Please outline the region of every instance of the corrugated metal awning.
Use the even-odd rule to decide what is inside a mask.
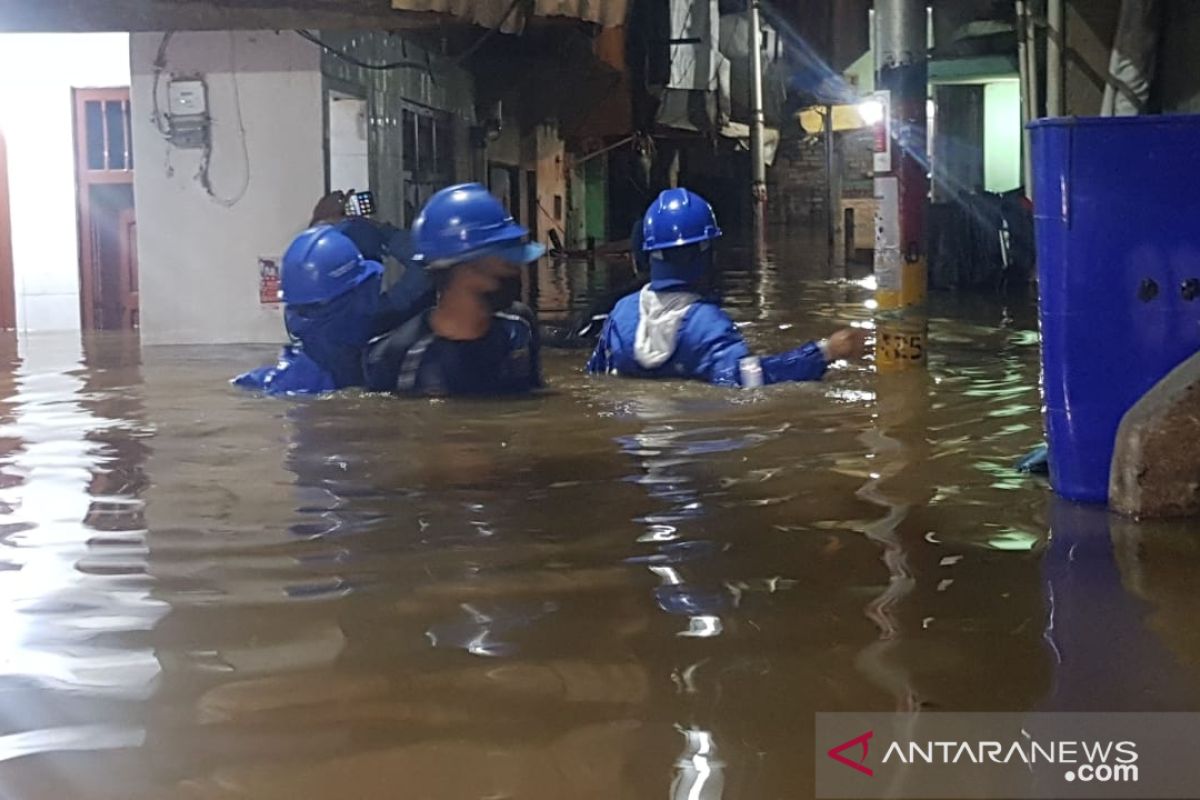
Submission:
[[[507,15],[515,0],[392,0],[393,9],[432,12],[451,15],[481,26],[493,28],[503,23],[502,31],[511,32],[519,29],[524,21],[520,13]],[[534,8],[534,17],[568,17],[609,27],[621,25],[625,23],[629,0],[530,0]]]

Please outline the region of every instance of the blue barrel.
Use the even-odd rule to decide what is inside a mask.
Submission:
[[[1039,273],[1044,390],[1052,485],[1061,496],[1083,502],[1106,502],[1111,459],[1118,425],[1125,412],[1169,371],[1200,349],[1200,115],[1108,118],[1062,118],[1032,123],[1033,192]]]

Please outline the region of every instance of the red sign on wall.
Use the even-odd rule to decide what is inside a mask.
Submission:
[[[260,298],[260,303],[266,305],[272,305],[281,303],[280,290],[280,273],[278,260],[273,258],[259,258]]]

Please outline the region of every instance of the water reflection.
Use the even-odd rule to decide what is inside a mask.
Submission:
[[[712,732],[702,730],[684,729],[679,731],[684,735],[686,742],[683,754],[677,763],[677,770],[671,787],[670,800],[720,800],[724,795],[724,764],[719,760]]]
[[[1136,525],[1050,506],[1045,485],[1011,472],[1012,459],[1040,439],[1036,332],[1029,314],[993,302],[934,298],[929,373],[883,379],[864,369],[837,369],[824,384],[746,392],[590,378],[577,351],[546,354],[551,392],[516,402],[411,402],[352,394],[308,402],[267,401],[226,389],[230,366],[269,359],[270,348],[146,348],[125,337],[0,342],[0,586],[4,602],[0,661],[0,796],[19,798],[272,798],[407,795],[434,798],[793,797],[811,785],[814,710],[1020,710],[1053,707],[1192,708],[1200,667],[1193,574],[1200,560],[1195,536],[1180,527]],[[780,351],[846,322],[869,323],[869,287],[834,275],[799,242],[777,244],[760,265],[730,249],[723,285],[730,306],[756,348]],[[601,264],[542,268],[541,296],[564,317],[625,277]]]
[[[897,658],[897,647],[904,632],[897,609],[914,590],[917,581],[910,559],[910,550],[927,544],[920,532],[908,523],[912,507],[927,504],[933,489],[913,472],[921,470],[929,455],[925,434],[930,406],[930,377],[924,370],[878,377],[875,425],[862,434],[863,443],[869,448],[873,470],[858,495],[885,510],[884,516],[861,527],[861,532],[880,547],[888,578],[886,588],[866,606],[865,614],[879,628],[879,640],[864,648],[859,657],[859,668],[895,696],[896,711],[916,711],[923,704],[902,658]],[[937,591],[948,589],[954,578],[942,578]],[[935,620],[932,616],[921,620],[921,629],[927,629]]]
[[[139,748],[146,743],[143,705],[157,691],[162,669],[146,636],[170,610],[155,594],[145,569],[146,531],[143,510],[145,439],[150,433],[141,417],[139,404],[123,395],[124,379],[137,378],[137,340],[116,345],[90,341],[85,352],[75,336],[46,336],[0,342],[3,442],[0,506],[5,512],[0,590],[3,594],[0,653],[0,761],[7,763],[0,789],[6,796],[36,796],[18,791],[28,780],[38,786],[48,763],[38,757],[78,752],[77,762],[85,763],[101,752]],[[42,785],[48,793],[81,795],[87,786],[105,786],[105,780],[63,774]]]
[[[1152,608],[1126,586],[1131,582],[1137,591],[1145,592],[1141,539],[1154,536],[1154,528],[1122,520],[1101,509],[1076,505],[1057,499],[1051,505],[1051,539],[1043,560],[1047,612],[1044,637],[1054,660],[1054,677],[1042,707],[1054,711],[1180,711],[1197,706],[1196,682],[1155,631],[1144,624]],[[1128,577],[1123,579],[1114,548],[1113,528],[1118,534]]]

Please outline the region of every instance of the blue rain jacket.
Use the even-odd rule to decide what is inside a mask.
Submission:
[[[262,367],[240,375],[233,380],[234,385],[245,389],[264,392],[269,395],[312,394],[334,391],[339,388],[332,375],[296,346],[289,345],[284,347],[275,365]]]
[[[413,251],[410,232],[386,223],[375,223],[361,217],[351,217],[337,223],[334,227],[353,241],[366,260],[382,263],[387,256],[406,266],[403,274],[384,296],[379,312],[383,317],[373,326],[377,335],[397,327],[432,305],[435,300],[433,285],[424,270],[411,262]]]
[[[589,372],[643,378],[677,378],[696,379],[723,386],[749,386],[794,381],[814,381],[822,378],[829,365],[820,346],[814,341],[782,354],[754,357],[730,317],[716,304],[686,290],[656,291],[648,286],[617,303],[605,324],[598,343],[587,367]]]
[[[366,387],[371,390],[406,395],[441,396],[466,395],[507,395],[528,392],[541,387],[540,343],[536,324],[531,310],[518,304],[496,314],[489,332],[480,339],[472,341],[452,341],[438,337],[430,327],[428,313],[421,314],[399,329],[376,339],[369,345],[365,359]]]
[[[240,375],[232,381],[237,386],[270,394],[316,394],[364,384],[363,365],[364,348],[372,338],[400,327],[433,304],[435,296],[432,285],[423,269],[409,263],[400,280],[386,293],[380,294],[378,280],[371,280],[324,305],[285,308],[285,325],[294,342],[283,349],[276,364]]]
[[[349,217],[334,224],[334,228],[351,239],[358,248],[365,259],[382,263],[385,256],[392,256],[403,263],[407,263],[410,248],[408,232],[386,223],[378,223],[362,217]]]

